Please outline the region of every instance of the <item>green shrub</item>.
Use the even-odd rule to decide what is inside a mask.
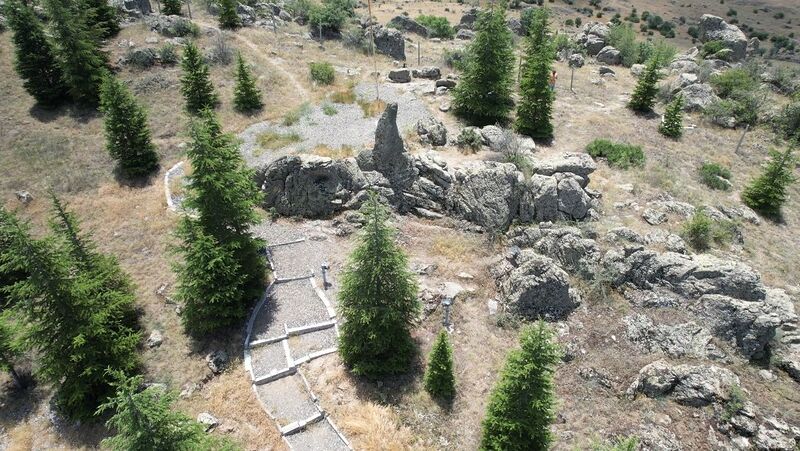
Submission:
[[[627,68],[634,64],[638,63],[639,47],[636,41],[636,33],[630,24],[621,24],[610,27],[609,36],[609,44],[619,50],[622,58],[623,63]]]
[[[429,31],[430,37],[436,38],[451,39],[455,36],[455,31],[448,21],[445,17],[429,15],[421,15],[417,17],[416,21],[427,28]]]
[[[710,82],[715,89],[718,95],[723,98],[728,98],[738,91],[743,91],[747,92],[755,90],[758,87],[759,83],[748,70],[741,68],[734,68],[725,71],[720,74],[711,77]]]
[[[461,71],[463,71],[465,67],[465,51],[458,49],[454,50],[445,50],[443,54],[444,62],[447,67]]]
[[[659,127],[659,132],[665,136],[677,139],[682,135],[683,131],[682,118],[683,96],[679,94],[667,107],[663,121]]]
[[[781,111],[774,120],[777,131],[787,140],[796,140],[800,141],[800,100],[797,100],[785,105]]]
[[[288,0],[285,4],[284,8],[292,17],[301,19],[302,20],[308,20],[310,12],[313,6],[311,0]]]
[[[736,385],[729,388],[728,399],[725,404],[721,417],[726,422],[730,421],[739,411],[745,407],[746,397],[741,387]]]
[[[327,62],[313,62],[309,64],[311,79],[316,83],[322,85],[329,85],[333,83],[335,76],[335,72],[333,66]]]
[[[171,43],[166,43],[158,49],[158,55],[162,65],[173,65],[178,62],[179,58],[176,45]]]
[[[735,91],[733,95],[715,102],[708,107],[705,112],[706,116],[715,119],[726,118],[731,117],[735,119],[735,125],[754,125],[757,123],[763,99],[756,93],[748,91]]]
[[[308,103],[304,103],[299,107],[285,114],[282,122],[284,126],[290,126],[295,124],[300,121],[301,118],[308,114],[310,110],[310,106]]]
[[[371,46],[370,40],[367,34],[360,26],[356,25],[345,29],[341,34],[342,43],[346,47],[358,50],[359,51],[364,54],[370,54]]]
[[[609,165],[623,169],[626,169],[633,166],[638,167],[642,167],[645,161],[645,157],[641,146],[630,145],[622,143],[617,143],[604,139],[594,139],[586,148],[587,152],[593,157],[602,157],[608,160]]]
[[[696,250],[700,251],[707,250],[712,244],[721,245],[731,241],[738,232],[738,227],[734,222],[727,220],[714,221],[709,217],[704,208],[697,208],[691,219],[684,224],[681,235],[688,244]]]
[[[574,26],[574,20],[572,19],[568,19],[564,22],[565,26]]]
[[[720,51],[726,48],[726,47],[723,41],[716,40],[712,40],[705,43],[701,50],[701,56],[705,58],[706,57],[715,54]]]
[[[320,5],[312,5],[308,13],[308,22],[312,35],[319,36],[320,30],[324,34],[339,33],[344,26],[347,20],[355,16],[355,2],[351,0],[326,0]]]
[[[322,107],[322,110],[325,115],[330,116],[337,115],[338,111],[335,106],[329,103],[325,103]]]
[[[453,372],[453,351],[448,338],[448,334],[446,330],[442,330],[439,334],[434,344],[430,354],[427,368],[424,378],[424,385],[425,389],[431,396],[446,400],[451,400],[455,394],[455,380]]]
[[[742,193],[741,197],[745,205],[765,215],[775,217],[779,215],[782,205],[787,201],[787,187],[797,180],[794,173],[798,160],[793,154],[794,149],[790,147],[784,152],[770,151],[770,160],[761,174],[748,185]]]
[[[589,449],[592,451],[636,451],[639,447],[639,439],[635,436],[618,438],[608,443],[596,442],[591,444]]]
[[[717,163],[703,163],[699,169],[701,180],[705,185],[713,189],[720,190],[727,190],[731,188],[730,180],[732,176],[729,169]]]
[[[468,149],[474,152],[479,151],[482,146],[482,138],[480,134],[476,129],[467,127],[461,130],[458,136],[456,141],[458,147],[464,149]]]

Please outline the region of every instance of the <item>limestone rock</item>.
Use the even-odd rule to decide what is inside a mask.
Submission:
[[[411,70],[414,78],[422,78],[427,79],[438,80],[441,76],[441,71],[439,67],[431,66]]]
[[[614,65],[618,65],[622,63],[622,57],[620,51],[615,48],[611,46],[606,46],[601,49],[596,56],[596,60],[600,63]]]
[[[532,168],[534,173],[548,176],[559,172],[570,173],[586,178],[597,169],[597,165],[590,155],[583,153],[562,153],[533,161]]]
[[[670,357],[677,358],[685,357],[704,358],[711,356],[720,356],[721,352],[712,344],[712,336],[707,329],[691,322],[675,325],[654,324],[652,320],[644,315],[636,314],[624,318],[627,338],[647,353],[660,352]]]
[[[473,166],[456,169],[454,175],[454,183],[449,193],[448,200],[448,209],[460,217],[490,230],[505,230],[509,225],[515,216],[519,201],[518,187],[522,179],[521,173],[517,171],[515,165],[508,163],[482,162]]]
[[[206,433],[210,431],[219,425],[219,420],[208,412],[202,412],[197,416],[197,421],[205,426]]]
[[[703,111],[711,105],[719,100],[719,97],[714,93],[713,89],[709,84],[703,83],[696,83],[687,86],[680,91],[683,95],[684,101],[684,105],[683,109],[686,111]]]
[[[637,377],[627,390],[628,396],[633,397],[640,393],[652,398],[668,397],[681,404],[693,407],[700,407],[715,403],[721,403],[729,400],[731,387],[739,386],[739,378],[728,369],[710,365],[671,365],[662,359],[648,365],[641,369]]]
[[[402,15],[398,15],[391,19],[388,25],[395,28],[405,31],[417,34],[423,37],[427,38],[429,34],[429,30],[424,26],[407,16]]]
[[[443,123],[433,117],[429,116],[418,121],[415,128],[422,142],[430,144],[434,146],[443,146],[447,144],[447,130]]]
[[[738,61],[745,58],[748,44],[747,37],[737,26],[727,23],[720,17],[708,14],[704,14],[701,18],[699,24],[700,42],[717,41],[721,41],[725,47],[732,51],[731,60]]]
[[[404,61],[406,59],[405,52],[405,42],[402,33],[398,30],[377,26],[375,26],[374,33],[374,43],[377,52],[398,60]]]
[[[146,341],[146,346],[151,349],[158,347],[162,344],[163,340],[162,333],[158,330],[153,330],[149,336]]]

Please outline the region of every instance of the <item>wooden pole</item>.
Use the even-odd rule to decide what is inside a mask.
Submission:
[[[746,124],[745,128],[737,144],[735,151],[736,154],[739,154],[740,148],[742,144],[746,134],[749,130],[749,124]]]
[[[188,12],[190,20],[192,20],[192,19],[191,0],[186,0],[187,8],[188,8]]]
[[[573,65],[571,68],[570,91],[574,94],[575,92],[573,88],[573,85],[575,68]]]
[[[418,62],[417,66],[420,67],[421,65],[421,41],[418,41],[417,46]]]
[[[372,23],[372,15],[371,0],[367,0],[368,2],[368,15],[369,13],[368,21],[370,28],[370,47],[372,55],[373,64],[376,83],[376,101],[380,101],[379,86],[379,76],[377,68],[377,61],[375,57],[375,53],[374,40],[375,37],[374,26]]]

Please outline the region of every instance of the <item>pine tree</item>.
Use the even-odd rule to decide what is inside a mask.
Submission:
[[[541,320],[536,326],[529,326],[522,331],[520,336],[521,348],[510,352],[500,378],[491,395],[486,417],[483,422],[483,433],[480,449],[485,450],[509,451],[518,450],[548,450],[553,440],[550,428],[555,416],[555,397],[553,379],[555,367],[559,360],[559,352],[550,331]]]
[[[12,328],[12,323],[13,319],[7,310],[0,312],[0,371],[8,372],[17,388],[24,388],[25,385],[22,379],[16,371],[14,366],[17,358],[20,354],[20,350],[16,342]]]
[[[23,266],[30,277],[10,288],[10,294],[24,314],[28,325],[22,339],[37,351],[37,376],[45,382],[56,385],[55,402],[64,414],[73,419],[91,419],[98,407],[113,391],[106,369],[113,368],[128,374],[135,372],[139,363],[136,351],[140,338],[139,333],[123,324],[128,320],[118,302],[103,294],[104,290],[95,273],[79,269],[60,237],[37,240],[30,237],[25,226],[4,209],[0,208],[0,226],[9,240],[11,251],[11,264]]]
[[[250,69],[245,62],[240,52],[237,57],[236,83],[234,91],[234,104],[237,110],[241,112],[248,112],[258,110],[263,107],[263,103],[261,99],[261,93],[256,84],[255,79]]]
[[[219,0],[220,13],[218,19],[220,27],[224,29],[235,29],[241,27],[241,21],[237,13],[237,2],[234,0]]]
[[[658,91],[657,84],[660,77],[659,70],[660,65],[658,58],[654,57],[649,60],[643,73],[638,81],[633,94],[629,102],[628,107],[637,112],[651,112],[655,103],[655,98]]]
[[[439,334],[430,353],[428,366],[424,378],[424,386],[427,392],[433,396],[451,401],[455,394],[455,380],[453,370],[453,353],[446,330],[442,330]]]
[[[184,413],[174,410],[173,405],[177,398],[174,393],[165,390],[157,386],[150,386],[142,390],[143,378],[139,376],[129,378],[118,372],[110,372],[116,380],[114,384],[115,395],[98,408],[98,414],[109,412],[114,413],[106,425],[117,433],[101,442],[103,447],[116,451],[149,451],[153,450],[170,451],[192,450],[201,451],[236,450],[236,446],[227,440],[215,437],[206,433],[203,425],[193,420]]]
[[[478,124],[492,124],[505,121],[513,106],[512,95],[512,75],[515,58],[513,52],[513,39],[510,31],[505,22],[505,8],[501,5],[495,5],[492,9],[482,12],[476,23],[476,36],[468,48],[465,61],[465,69],[454,91],[453,100],[454,112]]]
[[[184,205],[196,215],[183,217],[176,233],[183,243],[175,250],[184,257],[176,266],[178,277],[177,298],[185,304],[183,323],[186,330],[195,335],[219,330],[239,323],[244,316],[249,303],[258,296],[262,288],[266,269],[264,260],[259,251],[265,243],[251,235],[250,228],[260,221],[255,209],[260,200],[260,193],[253,180],[253,172],[244,164],[233,136],[221,133],[221,127],[211,111],[205,110],[192,127],[192,144],[187,153],[193,169]]]
[[[682,118],[682,110],[684,102],[682,94],[680,94],[671,102],[670,102],[666,109],[663,122],[659,125],[659,131],[662,135],[676,139],[682,136],[683,129]]]
[[[380,202],[376,194],[372,193],[362,209],[366,219],[360,242],[351,255],[342,277],[342,288],[339,295],[339,310],[344,319],[341,329],[339,351],[344,363],[350,367],[354,374],[372,377],[406,371],[416,351],[415,345],[410,334],[410,328],[420,309],[417,293],[417,284],[408,268],[407,256],[394,241],[394,230],[387,224],[388,210]]]
[[[549,86],[549,80],[552,68],[552,62],[555,56],[555,51],[549,35],[548,24],[549,13],[546,9],[541,8],[534,11],[528,36],[526,40],[525,53],[527,57],[522,68],[523,75],[520,84],[521,101],[518,107],[517,118],[515,126],[518,132],[535,138],[548,139],[553,137],[553,127],[551,122],[554,96]]]
[[[72,99],[77,102],[92,106],[98,105],[99,97],[99,90],[104,75],[107,71],[106,54],[99,49],[96,33],[87,23],[87,11],[82,8],[77,8],[68,0],[45,0],[45,5],[52,24],[53,41],[65,84]]]
[[[17,0],[11,0],[6,7],[7,18],[9,27],[13,30],[13,40],[15,47],[15,69],[20,77],[24,80],[24,88],[42,107],[51,108],[58,106],[67,98],[67,89],[62,80],[62,73],[51,44],[47,38],[44,29],[31,8]]]
[[[163,6],[162,13],[165,15],[181,15],[182,1],[180,0],[163,0]]]
[[[766,216],[776,217],[780,215],[781,206],[787,201],[787,188],[798,179],[793,174],[798,161],[793,153],[794,149],[792,145],[784,152],[770,151],[770,160],[760,176],[753,180],[743,191],[741,197],[744,204]]]
[[[87,11],[87,25],[95,29],[95,33],[101,38],[106,39],[115,36],[120,30],[119,18],[116,9],[106,0],[84,0],[84,6]]]
[[[185,48],[181,64],[183,72],[181,79],[181,91],[186,101],[187,110],[192,114],[196,114],[207,108],[212,109],[217,104],[218,99],[210,79],[209,69],[196,45],[190,42]]]
[[[139,178],[152,174],[158,167],[158,156],[151,139],[145,111],[137,102],[126,86],[111,74],[107,74],[101,86],[100,108],[104,115],[104,124],[107,143],[106,146],[109,153],[117,162],[121,175],[126,178]]]

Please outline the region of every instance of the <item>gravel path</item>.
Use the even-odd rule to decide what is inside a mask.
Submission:
[[[349,146],[356,152],[372,145],[379,116],[373,117],[364,117],[363,109],[357,104],[332,104],[338,113],[331,115],[325,114],[322,105],[308,106],[305,113],[295,124],[288,126],[281,123],[263,122],[252,125],[238,136],[243,141],[239,149],[250,166],[259,166],[286,155],[311,152],[316,146],[324,145],[333,149]],[[399,107],[397,122],[401,133],[414,127],[418,120],[431,115],[427,107],[414,91],[411,85],[385,85],[380,86],[380,97],[385,103],[397,102]],[[257,143],[258,136],[267,131],[285,135],[297,134],[300,140],[280,149],[264,150]],[[374,83],[361,83],[354,88],[357,98],[366,101],[373,101],[376,96]]]
[[[321,408],[307,386],[301,372],[302,365],[312,357],[323,357],[318,352],[336,349],[338,328],[328,325],[325,329],[306,332],[286,338],[286,329],[313,325],[329,322],[333,313],[326,305],[315,287],[322,287],[321,271],[316,270],[314,277],[274,282],[252,314],[247,333],[247,344],[245,348],[245,367],[254,381],[265,382],[254,386],[259,401],[275,420],[287,444],[294,450],[350,450],[350,446]],[[319,268],[336,245],[329,240],[319,224],[280,222],[262,224],[254,230],[258,236],[265,238],[270,245],[268,255],[277,277],[286,278],[308,275],[313,268]],[[270,344],[250,345],[255,341],[267,338],[277,340]],[[286,353],[287,346],[289,350],[288,360]]]

